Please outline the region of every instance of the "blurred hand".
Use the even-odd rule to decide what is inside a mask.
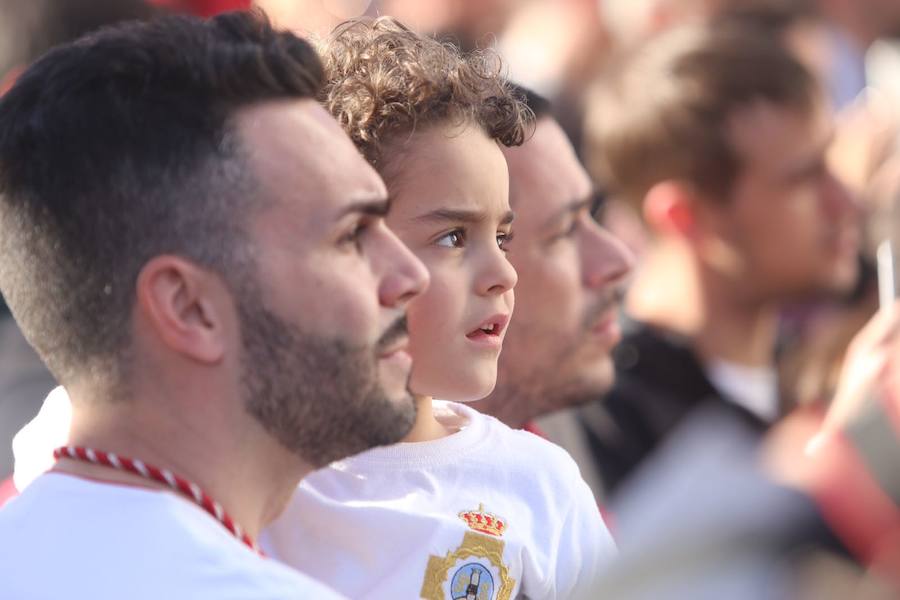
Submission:
[[[770,431],[761,449],[761,464],[769,476],[779,483],[810,493],[835,474],[840,475],[841,461],[846,458],[845,443],[835,441],[847,438],[833,434],[845,433],[873,402],[900,402],[900,300],[893,305],[877,313],[859,332],[848,347],[836,394],[823,420],[821,412],[806,408],[796,410]],[[891,411],[896,413],[900,407],[894,406]]]
[[[900,129],[900,118],[890,102],[875,90],[867,89],[857,100],[838,115],[835,137],[828,154],[829,163],[837,177],[855,194],[860,197],[867,188],[873,175],[893,152],[896,138]]]
[[[894,142],[900,129],[900,118],[891,103],[875,90],[867,89],[855,102],[843,110],[837,117],[837,126],[834,139],[828,152],[828,161],[836,176],[857,196],[861,196],[867,188],[872,177],[894,150]]]
[[[878,312],[855,337],[848,348],[837,390],[822,427],[823,435],[846,428],[867,404],[878,398],[884,401],[896,401],[900,396],[900,300],[893,305]]]

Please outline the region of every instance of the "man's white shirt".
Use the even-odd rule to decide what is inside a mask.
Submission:
[[[103,482],[52,472],[39,477],[0,510],[0,597],[21,600],[48,600],[61,598],[120,599],[262,600],[314,598],[318,600],[341,598],[337,593],[271,559],[261,557],[237,539],[203,509],[172,492]]]
[[[495,419],[458,404],[435,401],[435,415],[448,426],[463,425],[459,432],[438,440],[381,447],[333,464],[304,478],[286,511],[261,535],[261,544],[272,556],[353,598],[484,598],[500,600],[522,596],[536,599],[575,598],[589,595],[599,571],[611,561],[617,551],[593,497],[574,462],[564,450],[528,432],[513,430]]]

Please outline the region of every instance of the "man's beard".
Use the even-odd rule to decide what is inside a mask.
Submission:
[[[583,354],[589,341],[586,337],[579,337],[570,344],[555,351],[551,359],[542,365],[529,364],[527,369],[514,368],[508,363],[510,352],[500,358],[498,380],[494,391],[487,401],[474,407],[496,416],[513,427],[520,427],[529,420],[568,408],[582,405],[599,399],[608,391],[613,382],[611,372],[609,377],[595,377],[602,369],[611,369],[611,356],[601,357],[593,361],[586,361]],[[596,302],[587,308],[581,321],[581,330],[586,334],[605,315],[620,306],[624,295],[624,288],[617,286],[603,292]],[[524,346],[530,346],[538,343],[542,336],[531,334]],[[590,371],[590,376],[585,377],[586,371]]]
[[[374,447],[398,442],[409,432],[415,420],[416,408],[411,396],[393,399],[388,397],[379,380],[377,352],[406,332],[405,318],[397,322],[384,334],[377,346],[352,346],[336,338],[326,338],[306,333],[261,306],[257,296],[240,298],[238,307],[243,341],[241,364],[244,399],[247,411],[284,446],[316,468]]]

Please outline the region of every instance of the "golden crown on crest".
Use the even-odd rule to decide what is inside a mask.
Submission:
[[[500,517],[484,511],[483,504],[479,504],[477,511],[468,511],[460,512],[458,516],[467,523],[468,527],[475,531],[496,537],[501,537],[505,530],[506,524]]]

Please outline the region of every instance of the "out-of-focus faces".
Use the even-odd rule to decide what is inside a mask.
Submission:
[[[382,13],[391,15],[419,30],[428,33],[454,31],[464,27],[464,33],[478,37],[501,34],[508,20],[519,6],[518,0],[456,0],[452,1],[440,0],[382,0],[380,8]]]
[[[900,37],[900,4],[894,0],[853,0],[851,11],[856,11],[857,17],[868,25],[868,29],[877,37],[895,38]]]
[[[427,291],[410,303],[408,314],[411,352],[414,362],[410,387],[414,394],[456,401],[469,401],[488,395],[495,385],[498,359],[514,303],[513,290],[517,277],[505,254],[513,217],[508,201],[508,176],[506,164],[498,145],[477,127],[442,126],[421,131],[399,141],[385,174],[392,202],[387,224],[429,270],[431,282]]]
[[[534,134],[523,146],[504,149],[510,172],[510,199],[516,215],[515,236],[508,256],[519,274],[516,314],[509,328],[495,394],[475,407],[499,417],[512,426],[520,426],[530,418],[597,397],[609,388],[614,378],[610,352],[620,337],[617,321],[622,288],[633,266],[633,256],[593,219],[594,197],[591,182],[559,125],[550,118],[539,119]]]
[[[855,202],[827,167],[826,153],[833,134],[832,115],[822,107],[810,115],[760,101],[736,114],[731,122],[731,139],[742,166],[730,195],[724,202],[710,202],[704,210],[715,234],[703,251],[706,258],[731,280],[744,297],[757,301],[783,301],[824,292],[844,292],[853,287],[858,275],[859,211]]]
[[[427,271],[383,222],[388,206],[385,186],[328,113],[312,100],[267,103],[246,109],[239,115],[238,128],[250,166],[260,184],[261,208],[248,227],[254,269],[235,293],[240,327],[242,380],[247,410],[283,444],[317,467],[377,445],[397,442],[411,429],[416,408],[407,387],[411,366],[406,332],[402,322],[407,303],[427,287]]]

